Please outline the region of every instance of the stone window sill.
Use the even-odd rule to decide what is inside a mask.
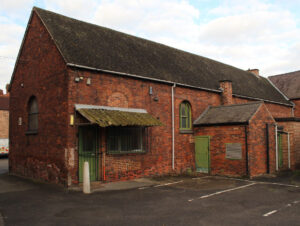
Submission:
[[[192,130],[180,130],[180,134],[192,134],[195,132]]]

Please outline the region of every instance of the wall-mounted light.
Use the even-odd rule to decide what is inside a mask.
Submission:
[[[91,85],[91,78],[87,78],[87,82],[86,83],[87,85]]]
[[[70,125],[73,126],[74,124],[74,115],[72,113],[70,116]]]
[[[152,86],[150,86],[149,89],[149,95],[152,95],[153,93]]]
[[[80,78],[79,77],[75,77],[74,81],[78,83],[80,80]]]

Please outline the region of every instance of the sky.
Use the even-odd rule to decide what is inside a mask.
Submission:
[[[62,14],[71,17],[103,26],[161,43],[219,61],[245,70],[255,68],[259,69],[261,75],[266,77],[272,75],[300,70],[299,60],[300,56],[300,0],[173,0],[0,0],[0,89],[5,89],[5,85],[9,83],[31,11],[33,6],[35,6]]]

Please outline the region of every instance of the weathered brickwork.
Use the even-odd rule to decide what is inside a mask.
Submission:
[[[7,110],[0,110],[0,138],[8,138],[9,124],[9,111]]]
[[[299,117],[300,119],[300,99],[295,99],[291,101],[295,104],[294,115],[295,117]]]
[[[245,133],[245,126],[241,125],[236,125],[232,126],[219,126],[201,127],[195,128],[195,136],[210,136],[210,146],[209,150],[210,164],[210,173],[214,175],[242,176],[247,175],[246,168],[246,151],[245,138],[246,140]],[[242,147],[242,159],[235,160],[227,159],[226,156],[226,143],[240,143]]]
[[[283,127],[283,131],[289,133],[290,147],[290,163],[291,169],[300,168],[300,122],[288,121],[286,122],[277,122],[279,126]],[[283,158],[283,165],[282,169],[288,169],[288,139],[287,134],[282,134],[282,138]]]
[[[158,118],[165,125],[156,127],[148,128],[149,142],[148,152],[141,154],[107,154],[106,149],[106,129],[100,129],[101,141],[99,163],[99,179],[107,181],[125,180],[139,177],[175,173],[183,173],[190,169],[195,170],[195,148],[193,131],[182,132],[179,128],[179,106],[182,101],[188,101],[191,106],[193,122],[209,105],[217,106],[222,104],[221,93],[189,88],[185,88],[178,86],[174,88],[175,132],[175,166],[172,170],[172,108],[171,85],[126,77],[112,74],[75,69],[67,66],[64,61],[50,36],[38,17],[33,13],[24,42],[11,86],[10,107],[10,157],[9,161],[11,173],[56,183],[69,185],[78,183],[78,127],[70,124],[70,120],[73,115],[77,120],[74,104],[84,104],[145,109],[152,115]],[[243,160],[221,160],[217,154],[213,155],[216,162],[211,162],[212,173],[234,175],[238,176],[245,175],[245,146],[243,143]],[[224,141],[231,140],[242,142],[245,138],[244,127],[218,127],[220,131],[215,130],[213,134],[213,128],[207,128],[207,133],[211,133],[215,136],[214,151],[223,155],[224,147],[218,151],[219,139]],[[31,96],[35,96],[38,102],[39,110],[39,126],[37,134],[26,134],[28,126],[28,101]],[[266,111],[262,111],[260,120],[248,131],[260,128],[257,132],[250,134],[251,140],[262,139],[265,123],[272,123]],[[267,103],[266,105],[273,116],[291,117],[291,107]],[[252,162],[265,161],[266,144],[256,145],[254,141],[248,145],[254,146],[251,155]],[[249,167],[251,174],[257,175],[265,172],[265,164],[259,163],[258,169]],[[250,100],[233,97],[233,103],[246,103]],[[274,140],[270,139],[270,146],[274,145]],[[273,163],[270,159],[270,168],[274,168]],[[256,158],[256,149],[260,149]],[[152,94],[148,93],[152,86]],[[225,137],[221,137],[221,133],[225,133]],[[199,130],[199,134],[206,132]],[[79,81],[74,80],[79,77]],[[233,171],[238,168],[238,172]]]
[[[248,175],[252,177],[267,173],[267,150],[269,153],[269,160],[270,172],[274,174],[276,165],[273,163],[275,160],[275,135],[274,124],[275,122],[265,106],[263,104],[247,125],[217,126],[201,127],[195,129],[195,135],[210,136],[210,155],[211,173],[232,176],[242,176],[247,175],[246,156],[246,142],[248,149]],[[226,143],[240,143],[242,146],[242,160],[234,160],[226,159]],[[269,136],[267,137],[266,124],[269,124]],[[269,143],[269,150],[267,147],[267,139]]]
[[[63,60],[48,33],[37,16],[33,14],[19,59],[11,88],[10,103],[10,146],[9,167],[11,173],[58,183],[65,183],[66,176],[67,172],[65,166],[65,150],[67,138],[67,130],[68,126],[67,121],[67,80],[65,71],[66,67]],[[28,124],[27,106],[30,96],[34,96],[37,98],[39,111],[39,122],[37,134],[26,135]]]
[[[250,121],[248,131],[248,157],[249,170],[250,176],[258,176],[267,172],[267,135],[266,128],[267,123],[272,128],[275,122],[272,116],[269,112],[265,105],[262,105],[259,109],[257,113],[254,115]],[[272,129],[269,129],[269,150],[268,150],[270,158],[269,164],[275,161],[274,156],[275,158],[275,144],[270,138],[275,137],[275,130],[272,134]],[[270,165],[270,171],[272,174],[275,170],[274,165]]]

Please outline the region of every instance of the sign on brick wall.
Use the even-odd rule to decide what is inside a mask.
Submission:
[[[227,143],[226,146],[226,158],[229,159],[242,159],[242,147],[241,143]]]

